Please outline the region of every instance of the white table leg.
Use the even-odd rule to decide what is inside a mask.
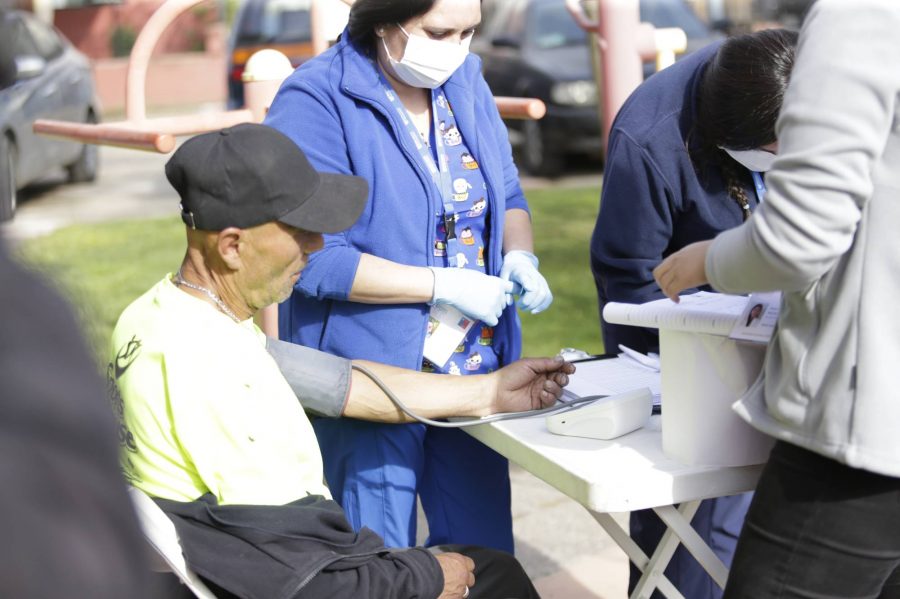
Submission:
[[[667,526],[667,532],[672,531],[679,538],[681,542],[720,587],[724,589],[728,575],[728,569],[718,557],[690,525],[690,521],[700,501],[684,502],[681,507],[690,504],[696,504],[689,517],[673,506],[665,506],[653,508]]]
[[[593,512],[591,514],[617,544],[626,554],[632,563],[643,573],[641,582],[647,577],[648,567],[652,567],[650,559],[610,514]],[[658,588],[668,599],[684,599],[684,597],[663,574],[667,560],[653,577],[655,583],[648,589],[643,597],[649,597],[654,588]],[[654,554],[654,559],[659,551],[659,547]],[[677,547],[677,538],[674,543]],[[632,594],[632,599],[637,595]]]
[[[664,572],[679,544],[680,540],[671,528],[667,527],[649,561],[647,569],[645,569],[632,594],[630,599],[648,599],[659,585],[659,581],[664,578]],[[700,501],[690,501],[682,504],[676,512],[689,524],[699,507]]]

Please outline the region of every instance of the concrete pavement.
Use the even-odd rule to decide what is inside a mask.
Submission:
[[[576,503],[520,468],[513,466],[511,470],[513,497],[514,528],[517,546],[517,555],[545,599],[620,599],[627,595],[627,561],[624,555],[587,512]],[[91,223],[121,219],[161,217],[177,214],[178,200],[165,178],[163,168],[168,156],[101,146],[101,168],[98,180],[95,184],[62,185],[62,173],[49,175],[45,182],[24,193],[15,220],[0,226],[0,233],[14,241],[45,234],[74,223]],[[527,188],[555,185],[578,186],[600,184],[600,174],[589,173],[557,181],[523,178],[523,185]],[[627,520],[627,515],[622,514],[620,522]]]

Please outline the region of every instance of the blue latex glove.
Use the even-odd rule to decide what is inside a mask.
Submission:
[[[543,311],[551,305],[553,297],[545,278],[538,271],[538,258],[532,253],[521,250],[512,250],[505,255],[500,273],[500,277],[515,284],[514,294],[519,296],[517,304],[520,309],[530,311],[533,315]]]
[[[480,321],[490,326],[496,325],[502,312],[512,301],[511,293],[514,286],[511,282],[470,269],[429,267],[434,274],[434,292],[430,304],[448,304],[454,306],[469,318]]]

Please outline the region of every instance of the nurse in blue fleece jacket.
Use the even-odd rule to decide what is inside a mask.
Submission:
[[[265,122],[288,135],[301,147],[318,170],[362,176],[371,184],[369,202],[355,226],[339,235],[325,235],[325,248],[312,256],[290,299],[279,308],[280,337],[348,358],[373,359],[408,368],[464,375],[490,372],[519,356],[521,341],[513,297],[518,296],[518,307],[537,313],[547,308],[553,299],[533,253],[530,217],[506,134],[477,57],[468,54],[469,41],[481,19],[479,0],[357,0],[351,10],[348,28],[334,47],[301,67],[285,82],[272,105]],[[383,536],[388,547],[415,545],[416,495],[420,496],[429,523],[430,543],[476,544],[513,552],[508,466],[506,460],[460,431],[413,425],[380,425],[348,419],[319,419],[314,423],[324,458],[327,483],[355,527],[367,526]],[[422,358],[432,305],[455,306],[474,325],[446,362],[438,365]]]
[[[782,30],[768,30],[735,38],[704,48],[649,78],[628,99],[617,116],[611,132],[599,214],[591,242],[591,262],[601,311],[608,301],[642,303],[663,297],[651,271],[668,255],[693,242],[713,238],[718,232],[738,226],[748,218],[765,193],[763,174],[773,160],[777,147],[775,124],[793,62],[797,34]],[[730,561],[752,494],[704,501],[691,523],[727,566]],[[679,548],[665,573],[686,597],[697,599],[721,597],[721,591],[684,548]],[[657,330],[601,323],[606,351],[615,352],[620,343],[642,352],[658,351]],[[657,516],[647,509],[631,514],[631,534],[645,551],[652,552],[665,529]],[[635,586],[640,573],[632,567],[631,587]]]

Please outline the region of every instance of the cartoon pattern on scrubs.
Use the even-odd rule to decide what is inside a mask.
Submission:
[[[438,129],[432,135],[441,135],[446,154],[447,165],[452,182],[452,215],[447,211],[435,214],[435,232],[434,253],[437,266],[449,267],[447,223],[451,223],[459,240],[455,266],[487,272],[483,250],[487,245],[487,219],[486,184],[477,162],[471,153],[456,124],[451,106],[440,88],[434,92],[434,105]],[[492,347],[492,335],[488,326],[474,326],[446,364],[441,368],[423,358],[422,371],[456,374],[475,374],[492,372],[499,367],[499,359]],[[436,143],[430,142],[430,146],[434,150]]]

